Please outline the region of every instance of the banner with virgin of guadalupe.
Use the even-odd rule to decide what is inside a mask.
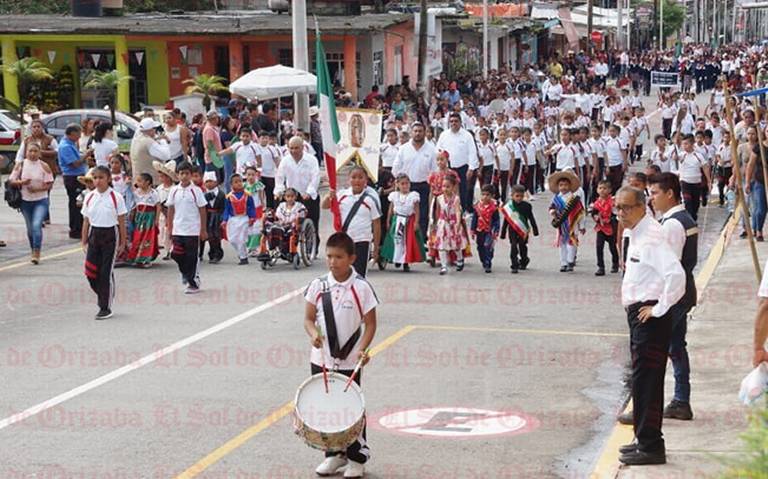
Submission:
[[[336,108],[340,138],[337,152],[337,171],[351,161],[363,167],[374,182],[378,181],[378,169],[380,149],[382,134],[382,113],[377,110]]]

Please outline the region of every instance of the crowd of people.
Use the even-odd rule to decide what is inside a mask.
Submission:
[[[623,300],[629,312],[633,357],[633,416],[623,419],[635,425],[636,441],[622,449],[622,461],[630,465],[664,461],[661,418],[691,419],[685,334],[686,314],[695,303],[696,225],[700,208],[708,206],[712,184],[718,184],[718,206],[732,206],[735,187],[734,163],[741,165],[756,241],[763,241],[766,201],[761,146],[765,124],[755,118],[765,107],[748,97],[727,96],[766,85],[768,57],[760,45],[730,45],[715,50],[703,45],[687,45],[682,51],[600,52],[593,56],[570,53],[515,71],[504,66],[484,79],[479,74],[434,79],[423,97],[407,79],[381,93],[376,87],[356,105],[351,94],[338,88],[337,104],[379,109],[384,117],[378,177],[374,183],[363,167],[347,170],[349,186],[321,197],[323,147],[318,108],[312,108],[309,132],[296,129],[288,111],[281,114],[273,103],[233,100],[225,107],[188,119],[177,109],[158,119],[146,110],[127,156],[119,151],[110,122],[70,125],[58,141],[46,133],[40,120],[32,121],[9,180],[20,192],[33,263],[39,264],[44,226],[49,222],[49,195],[56,176],[62,176],[68,199],[69,235],[87,250],[85,273],[98,297],[98,320],[111,317],[115,264],[149,268],[157,258],[177,262],[187,295],[201,291],[199,263],[207,249],[209,263],[219,263],[225,255],[223,240],[230,243],[240,266],[264,254],[264,218],[288,226],[303,218],[311,219],[316,236],[310,256],[318,254],[321,209],[340,208],[334,247],[349,254],[355,274],[365,277],[370,259],[383,270],[389,263],[405,272],[425,261],[439,267],[439,275],[462,271],[475,249],[485,273],[492,273],[496,243],[510,238],[510,273],[517,274],[530,266],[527,241],[540,233],[531,202],[548,201],[547,221],[555,231],[561,273],[574,272],[579,244],[589,228],[595,230],[598,276],[624,271]],[[642,362],[660,348],[672,355],[676,384],[674,400],[662,411],[664,371]],[[680,83],[661,87],[656,101],[662,127],[652,132],[645,107],[652,89],[652,72],[675,73]],[[326,471],[338,464],[332,455],[319,469]],[[608,268],[603,255],[607,245],[612,258]],[[365,462],[358,449],[352,456]]]

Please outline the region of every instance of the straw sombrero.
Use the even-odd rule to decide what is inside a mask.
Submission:
[[[152,162],[153,167],[157,172],[162,173],[170,177],[173,182],[178,181],[176,171],[175,173],[176,165],[175,161],[170,160],[164,164],[161,162],[156,160]]]
[[[93,172],[94,168],[92,168],[88,170],[88,171],[85,175],[81,175],[77,177],[77,181],[83,185],[87,185],[88,182],[92,182],[93,180]]]
[[[561,171],[553,173],[547,179],[548,185],[551,192],[555,194],[559,194],[558,185],[559,181],[564,178],[570,180],[571,190],[573,192],[577,191],[581,184],[580,179],[570,169],[566,169]]]

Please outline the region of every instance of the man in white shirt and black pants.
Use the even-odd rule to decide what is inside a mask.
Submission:
[[[441,133],[436,146],[439,152],[447,151],[450,167],[459,175],[459,191],[462,207],[465,212],[473,212],[473,197],[474,191],[469,188],[470,182],[473,186],[475,171],[479,165],[477,150],[474,138],[470,132],[462,128],[461,114],[454,112],[449,115],[449,129]]]
[[[320,241],[319,234],[320,200],[318,193],[320,174],[318,161],[315,157],[304,150],[304,139],[299,136],[293,136],[288,143],[289,154],[281,160],[277,170],[274,193],[276,200],[281,197],[286,188],[293,188],[299,195],[298,199],[307,209],[308,218],[314,223],[316,235],[315,251],[313,255],[317,256]]]
[[[630,332],[630,346],[632,361],[632,392],[635,441],[620,448],[621,455],[619,459],[622,463],[629,465],[662,464],[666,462],[665,446],[662,434],[662,419],[664,403],[664,378],[672,328],[670,308],[683,298],[685,291],[685,273],[679,259],[666,242],[662,226],[646,213],[646,203],[644,191],[627,186],[620,189],[616,198],[616,206],[620,222],[631,233],[622,287],[622,304],[626,309]]]
[[[395,159],[392,169],[392,173],[396,178],[398,174],[403,173],[407,175],[411,184],[411,189],[419,194],[419,212],[420,228],[423,238],[428,238],[427,233],[429,217],[429,204],[430,187],[428,181],[429,175],[438,169],[437,164],[437,150],[431,143],[425,141],[425,128],[423,124],[415,121],[411,128],[412,137],[410,141],[400,147]]]
[[[694,418],[690,404],[690,367],[688,353],[686,347],[687,315],[697,302],[697,293],[693,271],[698,261],[698,227],[695,221],[680,203],[681,192],[678,177],[672,173],[662,173],[651,177],[649,181],[652,201],[654,210],[661,214],[661,224],[667,243],[680,260],[686,275],[686,284],[684,297],[670,309],[672,324],[672,333],[669,354],[673,366],[675,382],[674,398],[664,411],[664,418],[687,420]]]

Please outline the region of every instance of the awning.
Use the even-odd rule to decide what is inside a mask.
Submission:
[[[558,9],[558,14],[568,42],[571,49],[578,50],[579,44],[579,34],[571,17],[570,7],[563,7]]]

